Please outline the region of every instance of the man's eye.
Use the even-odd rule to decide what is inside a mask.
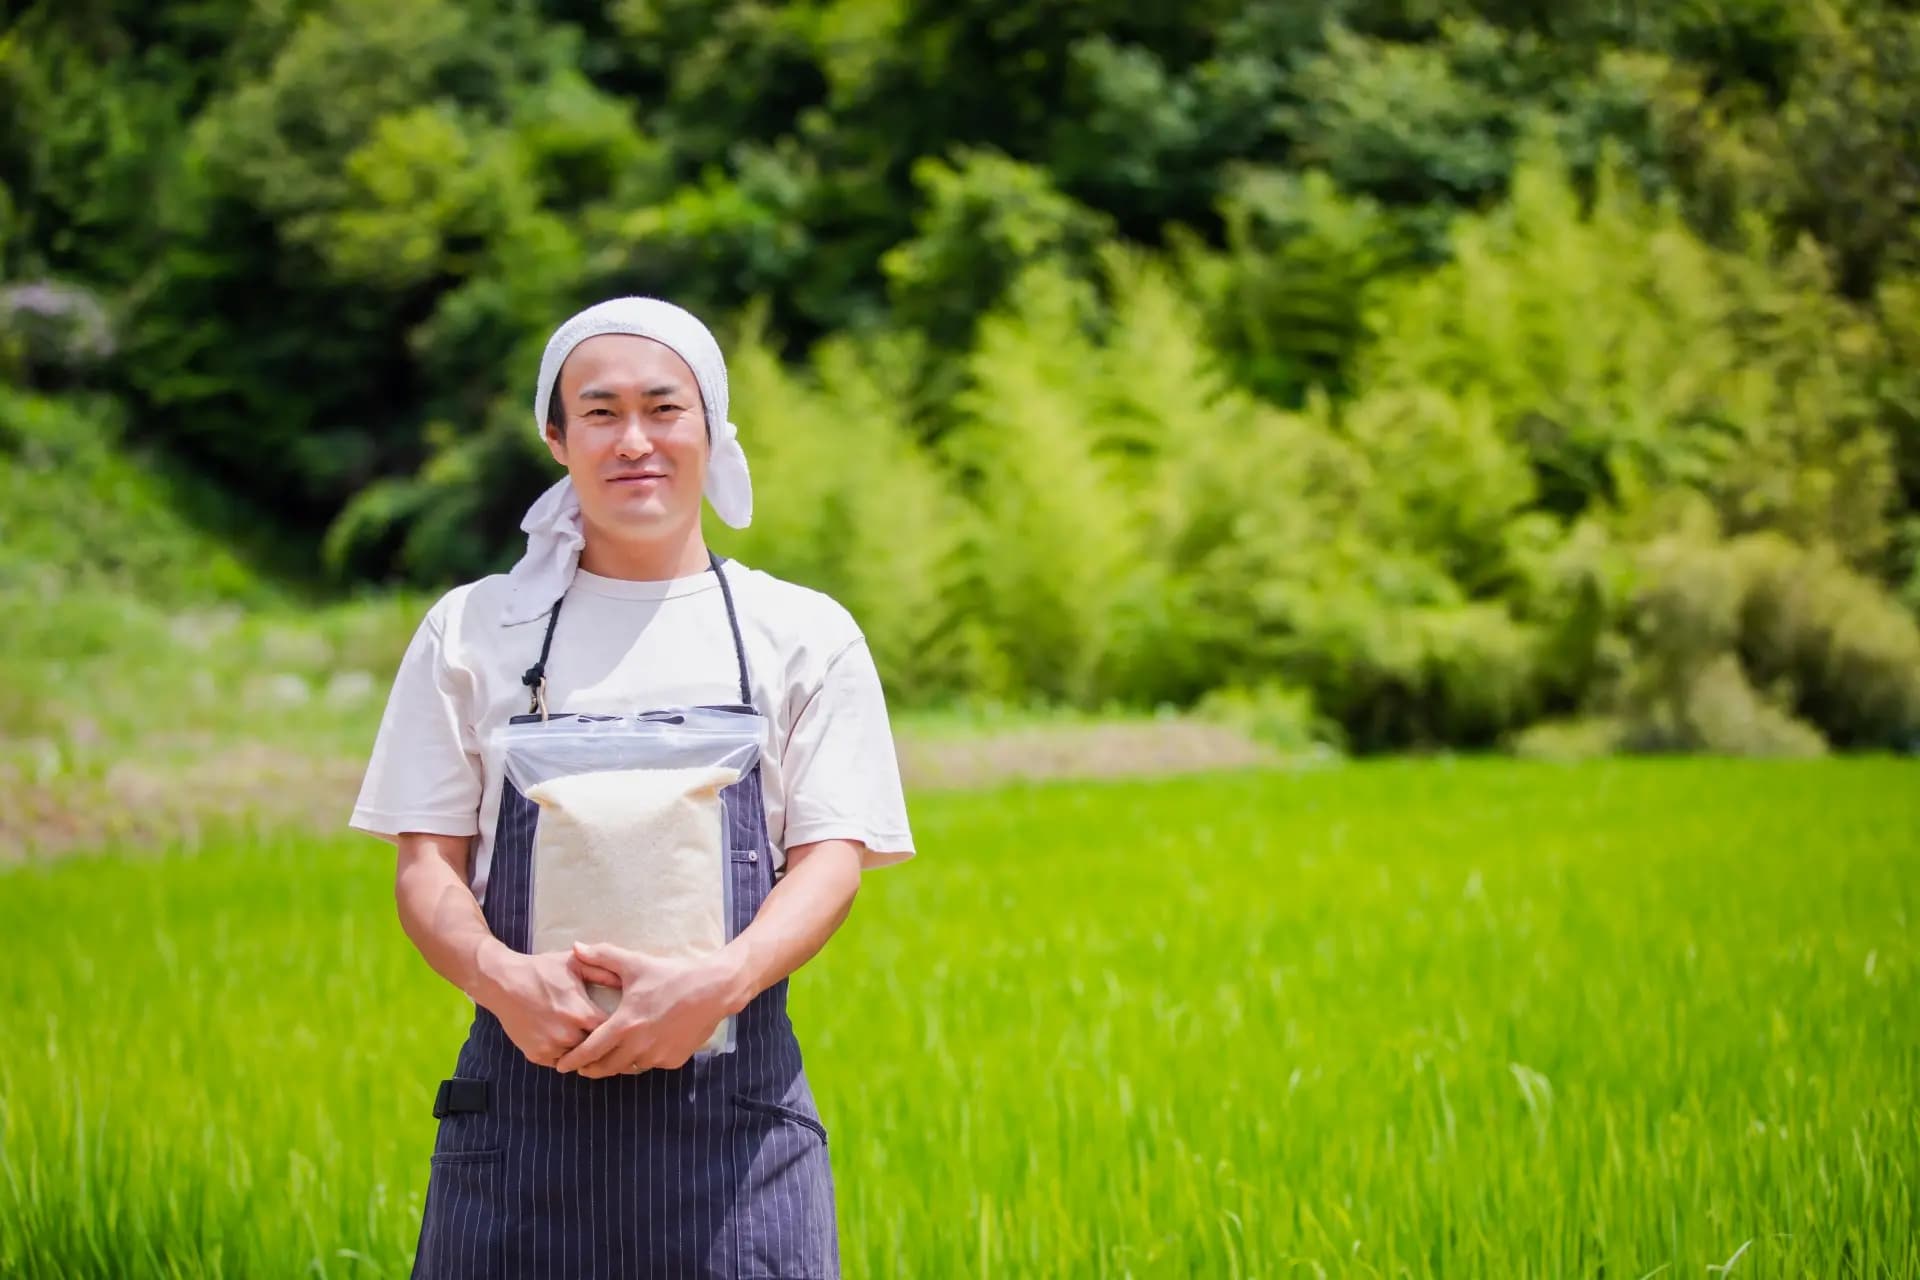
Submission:
[[[663,404],[656,407],[656,413],[677,413],[682,411],[682,407],[674,404]]]
[[[612,416],[611,411],[604,408],[595,408],[587,411],[587,416],[591,417],[603,415],[608,416]]]

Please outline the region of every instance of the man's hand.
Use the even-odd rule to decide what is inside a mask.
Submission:
[[[575,944],[568,966],[575,980],[620,986],[621,1003],[612,1015],[554,1065],[562,1072],[578,1071],[584,1077],[601,1078],[655,1068],[673,1069],[683,1066],[710,1037],[723,1019],[745,1003],[740,997],[740,976],[735,955],[726,950],[696,960],[662,959],[606,944]]]
[[[529,1061],[539,1066],[553,1066],[606,1021],[607,1017],[588,997],[583,977],[572,968],[570,953],[562,951],[525,955],[502,948],[481,965],[486,981],[482,1002],[500,1021],[506,1034]]]

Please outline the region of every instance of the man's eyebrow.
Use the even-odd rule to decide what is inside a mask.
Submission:
[[[684,393],[677,383],[658,383],[645,388],[642,394],[643,398],[683,397]],[[575,398],[579,400],[617,400],[621,397],[617,391],[609,388],[590,386],[577,393]]]

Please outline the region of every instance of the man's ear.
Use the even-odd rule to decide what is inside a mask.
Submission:
[[[563,467],[567,465],[567,449],[564,437],[560,435],[552,424],[548,423],[543,430],[543,438],[551,454]]]

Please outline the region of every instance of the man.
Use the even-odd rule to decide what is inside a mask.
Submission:
[[[401,662],[351,825],[398,843],[396,898],[401,923],[429,965],[476,1002],[473,1029],[434,1108],[440,1122],[414,1274],[421,1277],[734,1276],[822,1277],[839,1273],[826,1141],[785,1012],[786,977],[817,952],[847,915],[863,870],[911,857],[912,845],[880,681],[856,622],[828,597],[711,555],[700,531],[703,492],[724,522],[742,528],[752,516],[749,471],[728,415],[725,363],[709,331],[689,313],[656,299],[621,298],[590,308],[564,323],[546,346],[534,404],[536,425],[565,474],[527,513],[528,550],[512,571],[455,588],[433,605]],[[533,807],[503,776],[500,731],[514,716],[748,704],[769,721],[759,767],[726,793],[736,937],[716,956],[666,961],[603,944],[527,955]],[[738,1015],[735,1053],[691,1060],[728,1015]],[[620,988],[619,1007],[605,1016],[587,995],[587,982]]]

